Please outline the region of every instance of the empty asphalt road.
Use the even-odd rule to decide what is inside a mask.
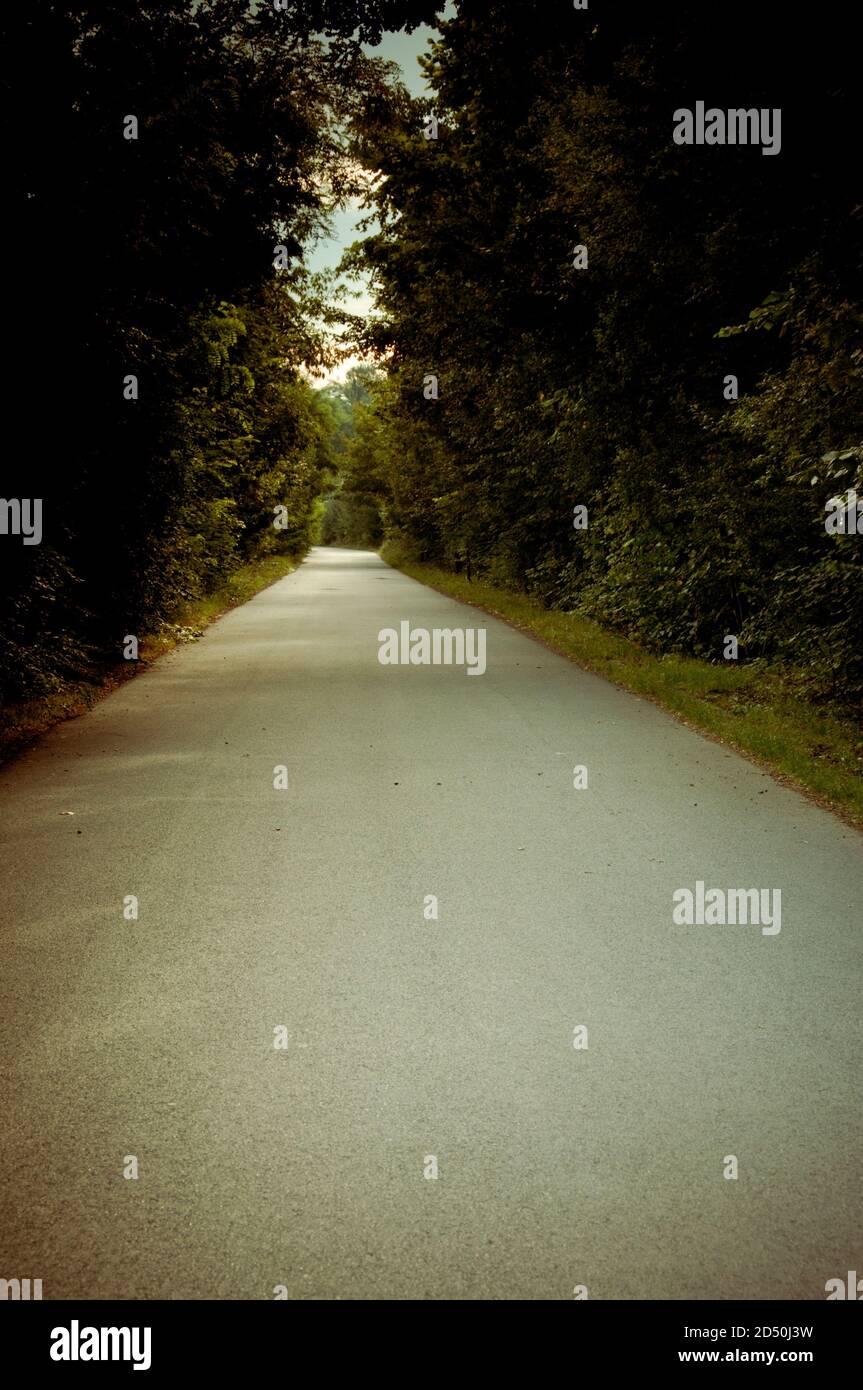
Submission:
[[[592,1298],[825,1298],[825,1281],[863,1267],[860,1182],[861,955],[863,951],[863,842],[855,832],[742,760],[501,623],[408,580],[370,553],[316,549],[299,570],[47,737],[2,773],[2,1125],[0,1277],[42,1278],[44,1298],[272,1298],[279,1285],[294,1299],[572,1299],[578,1285]],[[377,632],[406,620],[415,628],[486,627],[488,668],[380,665]],[[672,894],[696,886],[781,891],[781,930],[767,935],[759,925],[676,925]],[[587,767],[588,787],[574,788],[574,767]]]

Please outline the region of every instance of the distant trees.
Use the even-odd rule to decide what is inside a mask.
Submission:
[[[383,539],[383,527],[380,506],[381,485],[376,478],[369,479],[357,464],[357,437],[375,392],[384,380],[381,373],[373,364],[359,363],[348,369],[343,384],[335,383],[323,389],[318,396],[332,413],[331,439],[335,472],[332,489],[326,494],[320,533],[321,543],[362,548],[377,547]]]
[[[831,6],[801,29],[776,4],[706,15],[689,5],[631,7],[591,0],[588,11],[562,5],[553,18],[540,0],[486,0],[445,21],[429,69],[438,97],[395,117],[364,113],[356,155],[386,176],[375,185],[381,231],[353,250],[348,264],[367,266],[375,280],[382,315],[364,331],[368,350],[389,354],[390,378],[360,422],[353,455],[381,491],[388,529],[421,556],[451,566],[470,553],[474,570],[615,626],[656,649],[722,657],[724,635],[738,635],[742,659],[789,657],[811,693],[854,700],[862,698],[863,538],[827,533],[824,508],[831,495],[863,483],[863,352],[861,334],[861,213],[852,42],[841,10]],[[735,108],[782,108],[782,150],[768,159],[751,146],[680,146],[673,140],[673,112],[702,98]],[[436,140],[423,134],[432,104],[438,124]],[[587,527],[572,527],[576,505],[587,507]],[[438,398],[423,387],[433,373]]]

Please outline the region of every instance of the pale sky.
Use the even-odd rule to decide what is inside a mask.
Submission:
[[[402,31],[385,33],[380,44],[375,47],[364,45],[365,52],[371,56],[383,57],[397,63],[402,72],[402,79],[411,94],[417,98],[430,92],[418,64],[418,57],[427,51],[430,39],[436,36],[437,31],[423,24],[410,35]],[[352,204],[331,216],[331,235],[319,242],[306,253],[306,264],[313,271],[335,268],[347,246],[364,234],[358,229],[357,224],[363,214],[358,204]],[[367,289],[354,293],[356,286],[351,284],[351,294],[345,305],[353,312],[368,313],[372,306],[372,299]],[[350,358],[331,374],[326,380],[343,380],[348,369],[361,359]],[[452,0],[447,0],[441,11],[448,18],[456,12]],[[323,385],[325,381],[317,381],[312,384]]]

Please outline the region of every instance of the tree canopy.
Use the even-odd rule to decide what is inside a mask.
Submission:
[[[325,225],[328,211],[358,192],[357,171],[348,157],[348,132],[359,115],[382,114],[394,100],[386,64],[362,51],[388,25],[414,25],[435,10],[414,0],[268,5],[222,0],[169,0],[165,3],[58,3],[36,0],[4,14],[7,129],[11,127],[7,329],[13,349],[9,385],[23,441],[3,474],[7,498],[43,498],[44,538],[37,547],[4,537],[0,552],[0,693],[7,698],[45,691],[90,661],[117,658],[124,635],[156,626],[185,599],[204,593],[244,560],[273,548],[300,552],[308,543],[329,449],[327,416],[302,371],[334,361],[322,329],[332,311],[320,284],[304,267],[303,250]],[[276,507],[286,508],[287,527],[274,528]]]
[[[711,14],[680,4],[634,7],[592,0],[588,10],[562,5],[552,21],[540,0],[463,5],[442,27],[427,68],[436,96],[384,120],[364,119],[356,155],[380,173],[374,198],[381,229],[351,251],[348,264],[369,269],[381,311],[364,329],[364,341],[391,369],[356,446],[382,489],[388,531],[421,558],[473,570],[614,626],[656,649],[721,657],[725,634],[738,635],[742,657],[791,656],[816,691],[863,695],[861,539],[825,529],[825,504],[836,491],[863,487],[859,152],[854,141],[856,88],[850,33],[837,8],[800,27],[776,4]],[[735,108],[781,109],[782,147],[774,157],[750,145],[684,146],[673,141],[674,112],[703,98]],[[439,128],[427,138],[432,110]]]

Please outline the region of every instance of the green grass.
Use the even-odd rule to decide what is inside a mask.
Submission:
[[[184,642],[196,639],[208,625],[226,612],[247,602],[258,593],[292,572],[299,566],[302,556],[273,554],[252,561],[232,573],[217,589],[207,596],[190,602],[178,608],[171,622],[163,625],[157,632],[146,635],[139,645],[139,656],[145,661],[152,661],[165,652]]]
[[[5,705],[0,718],[0,763],[6,762],[36,738],[64,720],[83,714],[102,698],[167,652],[186,642],[196,640],[206,627],[225,612],[247,602],[258,593],[296,569],[303,557],[272,554],[252,561],[232,573],[217,589],[207,596],[178,606],[170,621],[139,639],[139,663],[121,661],[111,667],[95,666],[48,695]]]
[[[418,581],[502,619],[589,670],[663,707],[692,727],[728,745],[863,830],[863,729],[850,715],[817,707],[795,694],[790,672],[758,665],[711,664],[706,661],[674,655],[654,655],[633,642],[584,617],[546,609],[526,595],[464,577],[409,558],[394,545],[385,545],[381,554],[387,562]]]

